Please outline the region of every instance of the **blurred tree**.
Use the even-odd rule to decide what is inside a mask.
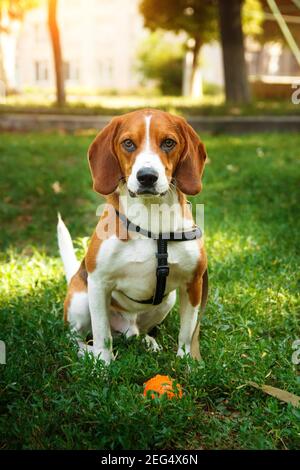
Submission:
[[[287,43],[285,38],[277,22],[273,12],[270,8],[268,0],[228,0],[219,0],[221,32],[222,38],[226,91],[228,101],[245,103],[250,99],[245,68],[245,65],[240,22],[241,10],[242,12],[242,24],[244,34],[254,36],[262,44],[269,42],[276,42]],[[276,4],[287,23],[295,42],[299,44],[300,40],[300,10],[297,6],[294,0],[276,0]]]
[[[184,49],[181,42],[176,43],[176,42],[167,39],[166,34],[161,31],[155,31],[148,36],[141,44],[138,51],[138,71],[146,80],[154,80],[163,94],[168,95],[180,95],[182,91],[182,67],[184,55]]]
[[[220,32],[222,46],[226,101],[233,103],[244,104],[251,102],[250,86],[248,80],[247,67],[245,57],[244,38],[242,26],[242,10],[243,0],[218,0],[219,10]]]
[[[246,64],[244,54],[244,34],[254,36],[262,32],[261,24],[263,19],[262,9],[259,0],[149,0],[141,0],[140,10],[144,18],[144,25],[153,31],[159,28],[177,33],[183,30],[193,41],[193,59],[190,90],[192,89],[199,58],[199,53],[203,44],[219,39],[219,25],[221,32],[221,40],[223,51],[225,84],[226,100],[233,102],[248,102],[250,98]]]
[[[25,15],[28,10],[37,6],[45,0],[0,0],[0,78],[9,89],[9,85],[7,78],[3,61],[4,52],[1,46],[1,34],[9,35],[14,33],[13,23],[20,22],[23,20]],[[54,58],[56,81],[56,85],[57,105],[62,106],[65,102],[65,95],[62,57],[59,30],[57,22],[57,0],[48,0],[48,22]]]
[[[242,26],[243,32],[245,36],[250,36],[256,39],[261,37],[263,33],[263,28],[264,14],[262,5],[260,0],[245,0],[242,7]]]
[[[140,7],[140,11],[144,18],[144,25],[153,31],[159,28],[177,33],[181,31],[186,32],[189,38],[193,39],[192,44],[193,58],[191,79],[189,88],[192,90],[194,80],[198,64],[199,57],[199,53],[203,44],[207,43],[217,38],[217,33],[218,29],[216,4],[214,0],[142,0]]]
[[[64,106],[66,99],[65,95],[64,76],[64,71],[60,38],[60,34],[58,25],[57,20],[57,0],[48,0],[48,23],[52,44],[55,68],[56,84],[56,100],[58,106]]]

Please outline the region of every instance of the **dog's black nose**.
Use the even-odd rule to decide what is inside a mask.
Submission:
[[[145,186],[150,187],[154,185],[158,179],[158,173],[155,169],[146,167],[140,169],[137,173],[137,179],[142,186]]]

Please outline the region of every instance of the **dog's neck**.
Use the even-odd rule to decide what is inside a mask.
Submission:
[[[140,227],[155,234],[162,233],[180,232],[190,230],[194,225],[190,210],[187,206],[188,203],[184,195],[180,195],[175,189],[169,190],[164,196],[141,196],[131,197],[125,185],[120,189],[119,197],[120,203],[120,210],[131,222]]]

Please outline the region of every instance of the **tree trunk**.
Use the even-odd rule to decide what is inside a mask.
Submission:
[[[56,87],[57,105],[62,107],[65,103],[64,73],[64,71],[62,55],[59,30],[57,22],[57,0],[48,0],[48,23],[52,44],[53,54],[54,58],[56,81]]]
[[[202,46],[202,42],[199,36],[198,36],[193,39],[195,39],[195,43],[193,49],[193,58],[191,75],[189,87],[190,89],[190,95],[191,97],[194,87],[194,83],[197,69],[198,65],[199,57],[200,50]]]
[[[219,15],[221,39],[223,54],[223,58],[225,85],[226,101],[239,104],[245,104],[251,102],[251,95],[248,80],[247,66],[245,59],[244,38],[242,28],[241,11],[243,0],[218,0],[219,8]]]

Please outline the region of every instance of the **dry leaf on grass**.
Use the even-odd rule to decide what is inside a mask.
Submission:
[[[266,385],[261,385],[261,386],[254,382],[250,381],[249,380],[248,384],[274,397],[275,397],[284,402],[289,403],[296,407],[300,407],[300,397],[284,390],[270,386]]]
[[[57,181],[55,181],[51,186],[53,191],[54,191],[55,194],[58,194],[62,192],[62,188],[59,182]]]

